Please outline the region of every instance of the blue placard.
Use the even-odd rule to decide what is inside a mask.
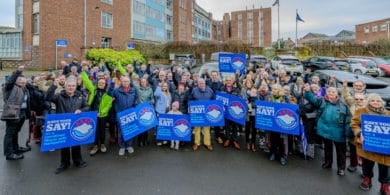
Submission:
[[[219,54],[219,60],[218,58],[219,66],[219,71],[222,72],[229,72],[236,73],[237,70],[240,70],[241,73],[245,73],[246,63],[246,55],[244,54],[238,54],[234,53],[236,54]]]
[[[163,114],[158,115],[159,124],[158,122],[157,135],[157,140],[172,140],[187,141],[191,141],[191,137],[192,131],[191,126],[188,115]]]
[[[138,105],[134,108],[130,108],[118,113],[117,114],[117,120],[124,140],[126,141],[133,138],[138,135],[156,126],[157,125],[157,121],[154,109],[150,102],[148,102]]]
[[[300,134],[300,127],[298,109],[298,105],[292,104],[282,103],[278,103],[262,101],[256,101],[255,125],[257,129],[258,128],[264,130],[278,132],[287,134],[298,135]]]
[[[62,148],[92,143],[94,142],[96,129],[97,112],[83,112],[78,114],[71,113],[61,114],[52,114],[46,115],[42,138],[41,149],[42,152]]]
[[[217,91],[216,94],[216,100],[222,101],[222,102],[224,106],[226,120],[227,119],[242,125],[245,125],[246,120],[247,110],[246,100],[242,98],[232,95],[222,92]]]
[[[56,46],[59,47],[66,47],[68,44],[67,40],[63,40],[60,39],[56,40]]]
[[[365,114],[361,116],[361,124],[362,134],[364,139],[363,144],[363,150],[381,154],[390,155],[390,116],[366,115]]]
[[[70,58],[71,56],[71,54],[69,53],[64,53],[64,58]]]
[[[224,126],[224,116],[223,105],[221,101],[215,100],[211,100],[207,101],[203,100],[204,101],[190,101],[189,104],[189,112],[191,125],[194,127],[213,126]]]

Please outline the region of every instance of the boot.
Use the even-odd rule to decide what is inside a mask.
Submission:
[[[386,183],[382,183],[381,186],[381,190],[380,188],[381,195],[390,195],[390,184]]]

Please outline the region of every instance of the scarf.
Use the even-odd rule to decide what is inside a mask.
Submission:
[[[383,115],[386,113],[385,108],[383,106],[379,108],[375,108],[373,107],[369,104],[368,103],[367,109],[372,112],[376,114]]]

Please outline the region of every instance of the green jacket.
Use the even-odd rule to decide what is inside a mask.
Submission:
[[[108,116],[110,110],[112,106],[112,97],[110,96],[106,93],[105,92],[99,104],[99,108],[98,113],[99,113],[99,117],[104,117]],[[91,105],[95,97],[95,92],[97,87],[93,85],[92,81],[89,79],[87,74],[85,73],[87,72],[82,72],[81,75],[82,80],[86,88],[90,93],[88,100],[88,105]]]

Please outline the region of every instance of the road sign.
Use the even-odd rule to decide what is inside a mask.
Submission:
[[[66,47],[68,44],[67,40],[63,40],[60,39],[56,40],[56,46],[59,47]]]
[[[128,42],[127,49],[135,49],[135,43],[133,42]]]

